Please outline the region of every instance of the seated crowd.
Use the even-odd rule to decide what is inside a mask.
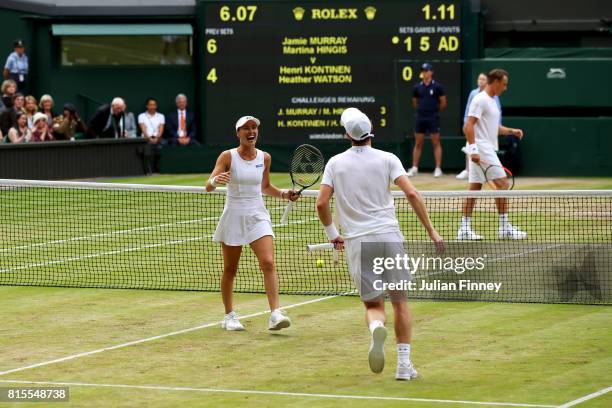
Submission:
[[[149,172],[158,171],[160,151],[163,145],[198,145],[196,131],[196,122],[194,113],[187,108],[187,97],[183,94],[178,94],[175,99],[176,109],[165,115],[157,111],[157,100],[152,97],[147,98],[144,105],[145,111],[139,114],[136,121],[134,114],[128,111],[124,98],[116,97],[109,103],[100,106],[86,124],[81,118],[74,105],[66,102],[60,115],[54,111],[54,100],[49,94],[42,95],[39,101],[32,95],[23,95],[17,91],[17,83],[10,78],[2,82],[0,105],[0,143],[24,143],[63,140],[73,140],[81,138],[127,138],[144,137],[148,142],[143,154],[148,161]]]

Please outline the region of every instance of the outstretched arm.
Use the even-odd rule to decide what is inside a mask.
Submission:
[[[422,225],[425,227],[429,236],[435,244],[438,251],[443,253],[444,249],[444,243],[442,238],[434,228],[429,217],[425,204],[420,194],[410,181],[406,175],[402,175],[395,180],[395,184],[402,190],[410,203]]]
[[[263,193],[270,196],[279,198],[284,199],[288,199],[292,201],[296,201],[300,196],[293,190],[289,190],[284,192],[279,189],[275,186],[271,184],[270,179],[271,154],[264,153],[264,164],[265,166],[263,175],[261,188]]]

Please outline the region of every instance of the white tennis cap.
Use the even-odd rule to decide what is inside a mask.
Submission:
[[[372,128],[371,122],[367,116],[364,113],[360,112],[357,114],[351,115],[344,120],[344,127],[348,136],[352,139],[356,141],[361,141],[369,137],[375,137],[371,132]]]
[[[343,127],[344,126],[348,119],[352,117],[363,113],[358,109],[353,107],[352,107],[345,109],[342,113],[340,123]]]
[[[260,124],[260,120],[252,116],[244,116],[240,118],[239,118],[235,125],[236,130],[237,130],[249,121],[254,121],[257,125],[258,127]]]

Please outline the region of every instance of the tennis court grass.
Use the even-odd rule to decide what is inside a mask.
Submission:
[[[274,336],[266,331],[267,314],[245,319],[247,333],[227,333],[214,326],[29,369],[7,373],[3,372],[74,355],[219,321],[223,313],[219,293],[199,292],[84,289],[0,286],[0,309],[4,318],[0,328],[0,381],[70,382],[71,403],[57,406],[93,407],[240,406],[382,406],[447,407],[469,406],[458,401],[559,405],[612,385],[612,346],[612,309],[607,306],[508,304],[476,302],[414,302],[415,329],[413,359],[420,372],[420,379],[406,383],[393,380],[395,357],[392,334],[387,340],[387,367],[381,376],[369,373],[366,356],[369,342],[358,297],[333,298],[288,309],[295,326]],[[90,222],[92,230],[70,231],[76,235],[134,227],[107,223],[103,215],[74,211],[70,215]],[[237,310],[244,315],[268,309],[263,294],[236,294]],[[202,178],[160,176],[145,179],[153,184],[193,184]],[[612,392],[582,403],[580,407],[612,407]],[[67,207],[50,206],[46,222],[61,224]],[[280,298],[284,305],[317,300],[317,296],[284,295]],[[43,224],[20,244],[48,240]],[[83,264],[58,265],[68,282]],[[37,209],[26,207],[12,227],[28,223],[28,214]],[[10,253],[22,262],[36,262],[35,254]],[[550,227],[556,235],[572,225],[560,223]],[[456,225],[442,225],[443,234],[453,235]],[[332,396],[373,397],[369,400],[337,398]],[[584,184],[563,184],[568,188],[588,188]],[[206,208],[205,214],[219,213],[221,208]],[[104,243],[119,248],[126,242],[117,241]],[[189,266],[190,259],[180,259],[181,266]],[[158,266],[172,271],[172,262]],[[127,269],[133,259],[122,258]],[[144,179],[115,181],[141,183]],[[208,261],[220,268],[220,259]],[[125,388],[126,384],[151,388]],[[103,266],[104,256],[94,261]],[[536,238],[539,229],[528,231]],[[195,233],[187,228],[185,238]],[[0,263],[9,259],[0,254]],[[1,387],[18,383],[0,383]],[[383,400],[389,397],[407,400]]]
[[[612,313],[610,307],[448,302],[414,302],[415,328],[413,359],[420,372],[420,379],[408,383],[393,380],[395,357],[392,335],[387,342],[387,367],[381,375],[370,374],[366,358],[369,340],[358,298],[343,296],[288,309],[295,326],[276,335],[266,331],[267,315],[244,319],[248,331],[241,333],[224,332],[217,326],[0,376],[1,381],[9,380],[258,391],[491,402],[558,405],[608,386],[610,381],[612,339],[609,335]],[[0,370],[11,369],[216,321],[223,315],[218,293],[47,288],[14,288],[2,287],[0,297],[3,309],[12,311],[5,317],[0,344]],[[456,403],[438,403],[431,401],[348,400],[307,396],[241,394],[192,390],[142,389],[71,385],[72,406],[112,407],[131,406],[348,406],[466,406]],[[264,311],[267,305],[263,295],[237,294],[237,306],[242,315]],[[611,399],[605,396],[586,403],[584,407],[609,407]],[[314,299],[310,296],[282,296],[283,305]]]

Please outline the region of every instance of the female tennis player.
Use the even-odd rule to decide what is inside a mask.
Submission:
[[[249,244],[257,257],[264,276],[264,284],[271,312],[268,330],[279,330],[290,326],[291,321],[279,308],[278,284],[274,258],[273,234],[271,220],[262,197],[262,193],[275,197],[296,201],[300,196],[293,190],[281,191],[270,183],[269,175],[271,162],[271,155],[256,148],[260,121],[252,116],[242,116],[235,124],[236,134],[239,140],[239,147],[222,152],[217,160],[215,167],[206,185],[206,191],[212,191],[219,185],[227,185],[227,195],[224,209],[213,237],[213,241],[221,242],[224,262],[223,273],[221,280],[221,293],[226,313],[221,326],[227,330],[245,330],[233,308],[233,286],[243,245]]]

